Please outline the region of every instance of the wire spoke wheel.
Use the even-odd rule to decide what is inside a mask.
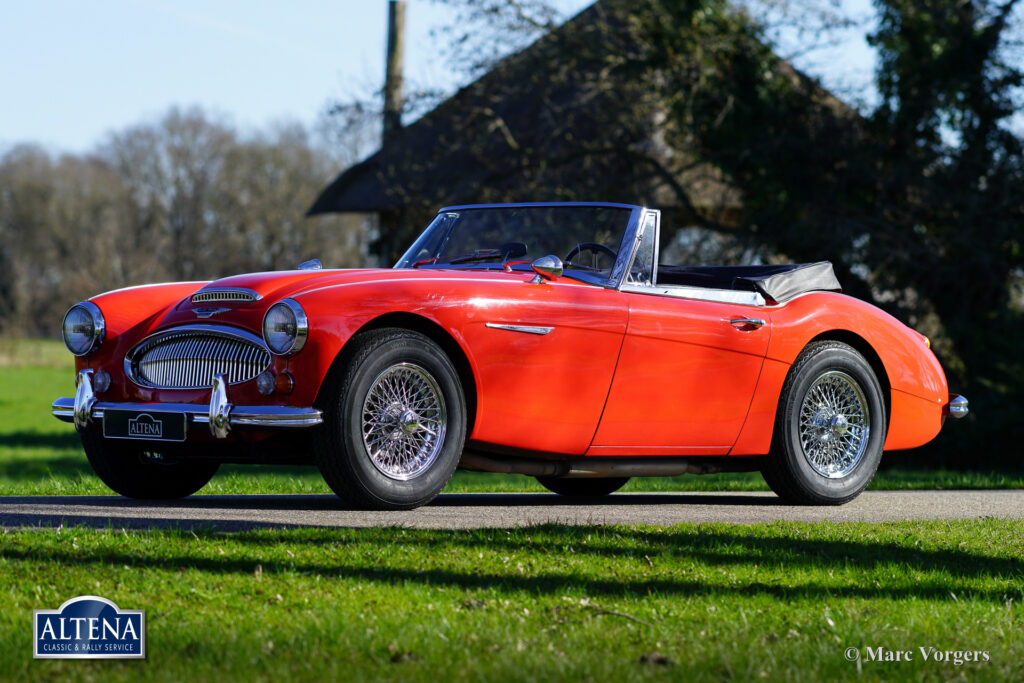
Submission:
[[[434,378],[423,368],[416,364],[403,362],[388,366],[374,379],[363,401],[361,416],[363,443],[374,467],[387,477],[402,481],[413,479],[428,470],[437,458],[443,447],[447,428],[447,412],[442,392]]]
[[[864,393],[857,381],[845,372],[833,370],[821,374],[810,386],[803,397],[799,414],[799,440],[805,458],[814,471],[826,478],[835,479],[845,477],[855,470],[867,451],[871,428],[869,405]]]

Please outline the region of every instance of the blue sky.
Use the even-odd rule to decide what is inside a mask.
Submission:
[[[37,142],[54,152],[84,152],[101,140],[105,133],[158,117],[172,105],[198,105],[228,118],[244,130],[293,119],[310,125],[331,98],[370,93],[382,83],[387,0],[297,0],[289,3],[266,0],[175,0],[102,0],[98,2],[48,0],[5,3],[0,16],[0,151],[18,142]],[[409,0],[407,12],[406,76],[415,83],[448,88],[458,85],[447,69],[429,32],[452,21],[452,10],[427,0]],[[871,56],[856,35],[834,52],[818,53],[801,65],[823,76],[827,85],[857,84],[870,77]],[[588,4],[590,0],[559,0],[558,5],[569,16]],[[866,9],[870,0],[845,0],[847,4]]]

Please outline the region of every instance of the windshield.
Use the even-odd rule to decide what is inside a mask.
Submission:
[[[399,268],[501,268],[504,263],[517,270],[529,270],[529,262],[552,253],[562,259],[566,275],[597,284],[604,284],[610,277],[631,213],[630,208],[605,206],[576,205],[572,206],[515,206],[459,209],[440,213],[394,267]]]

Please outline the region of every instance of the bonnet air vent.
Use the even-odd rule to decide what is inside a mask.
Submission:
[[[259,300],[261,295],[251,290],[242,288],[217,288],[213,289],[205,289],[191,295],[191,303],[224,302],[249,302]]]

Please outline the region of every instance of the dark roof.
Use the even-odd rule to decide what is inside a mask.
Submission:
[[[716,168],[706,163],[688,163],[685,152],[668,148],[658,130],[665,122],[657,107],[626,109],[650,94],[624,69],[615,67],[637,52],[636,46],[626,43],[632,32],[621,30],[635,5],[625,0],[599,0],[562,26],[502,63],[396,134],[380,151],[342,173],[318,197],[308,213],[385,211],[410,207],[435,209],[443,204],[520,201],[593,199],[671,207],[677,202],[668,186],[685,186],[693,206],[738,207],[741,195]],[[649,111],[645,120],[632,120],[629,111]]]

